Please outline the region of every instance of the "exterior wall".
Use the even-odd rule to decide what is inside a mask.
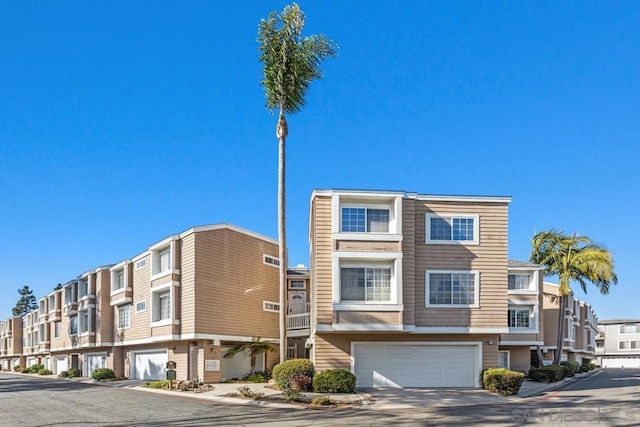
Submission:
[[[501,346],[499,350],[505,350],[509,351],[509,366],[510,370],[523,372],[527,374],[531,366],[531,349],[527,346]]]

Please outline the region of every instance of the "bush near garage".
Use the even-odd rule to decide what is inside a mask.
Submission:
[[[331,369],[319,372],[313,377],[313,391],[320,393],[352,393],[355,391],[356,379],[355,375],[346,369],[337,368],[339,369]]]
[[[68,371],[64,370],[66,371],[62,371],[59,373],[59,377],[64,378],[68,378],[69,376],[69,375]]]
[[[580,365],[578,362],[566,361],[559,363],[567,369],[566,376],[567,377],[573,377],[578,371],[579,373]]]
[[[556,382],[561,380],[566,377],[567,369],[564,365],[550,365],[537,368],[532,367],[529,371],[528,375],[531,380],[539,382]]]
[[[44,369],[44,365],[42,364],[35,364],[26,369],[29,371],[26,373],[31,373],[36,374],[42,369]]]
[[[108,368],[99,368],[94,370],[92,374],[92,378],[99,381],[102,380],[110,379],[114,379],[117,377],[116,376],[113,370]]]
[[[39,375],[51,375],[54,373],[51,370],[43,368],[44,369],[40,369],[38,372]]]
[[[68,376],[72,378],[77,377],[81,377],[82,375],[82,371],[79,369],[73,368],[66,371],[68,372]]]
[[[483,388],[504,396],[514,395],[518,392],[525,378],[525,373],[514,371],[504,368],[485,369],[482,379]]]
[[[290,359],[275,365],[272,371],[272,377],[280,390],[290,389],[292,386],[290,380],[292,376],[300,374],[313,378],[314,374],[314,367],[312,362],[308,359],[298,358],[300,359]]]
[[[17,372],[21,372],[22,368],[21,369],[20,365],[15,365],[13,368],[14,371]]]

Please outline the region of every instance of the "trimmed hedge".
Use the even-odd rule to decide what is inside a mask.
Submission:
[[[30,372],[28,373],[32,373],[36,374],[39,373],[40,370],[45,369],[44,365],[42,364],[35,364],[26,369]]]
[[[567,373],[567,367],[562,365],[552,365],[536,368],[531,368],[528,375],[530,379],[534,381],[541,382],[556,382],[561,380],[565,378]]]
[[[305,375],[312,379],[314,375],[314,367],[312,362],[308,359],[295,359],[287,360],[274,366],[272,373],[272,377],[280,390],[291,389],[291,377],[295,375]]]
[[[313,379],[313,391],[320,393],[352,393],[355,391],[356,379],[355,375],[348,370],[338,368],[340,369],[332,369],[323,371],[316,374]]]
[[[41,368],[38,372],[39,375],[52,375],[53,373],[52,371],[44,368],[42,370]]]
[[[494,368],[485,370],[482,378],[483,388],[504,396],[514,395],[518,392],[525,378],[525,374],[521,372],[512,371],[505,368]]]
[[[581,365],[577,362],[567,361],[562,361],[560,364],[565,367],[567,371],[566,373],[566,377],[572,377],[576,374],[575,373],[579,372],[580,368]]]
[[[96,380],[113,379],[117,378],[113,370],[108,368],[99,368],[94,370],[92,374],[92,378]]]
[[[82,376],[82,372],[80,369],[72,368],[67,371],[68,373],[68,377],[80,377]]]

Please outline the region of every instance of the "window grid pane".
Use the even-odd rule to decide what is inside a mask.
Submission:
[[[363,301],[386,302],[391,301],[391,269],[387,267],[343,267],[341,270],[341,301]]]
[[[438,217],[433,217],[435,218],[430,218],[430,240],[440,240],[444,241],[447,240],[451,240],[451,225],[447,219]]]
[[[508,277],[508,290],[525,290],[529,289],[531,280],[529,274],[510,274]]]
[[[160,320],[165,320],[171,318],[171,314],[170,293],[166,292],[159,295]]]
[[[429,276],[429,303],[437,305],[473,305],[475,302],[475,274],[469,273],[431,273]]]
[[[470,241],[474,240],[474,218],[453,218],[453,240],[458,241]]]
[[[366,226],[365,220],[366,214],[364,208],[348,208],[344,207],[346,208],[342,208],[342,222],[341,220],[342,227],[341,232],[366,232],[365,224]]]
[[[385,209],[367,209],[367,232],[389,232],[389,210]]]

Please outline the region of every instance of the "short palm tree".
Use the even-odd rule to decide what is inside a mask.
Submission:
[[[281,13],[271,12],[267,19],[262,19],[259,25],[258,37],[260,57],[263,67],[264,77],[260,84],[265,88],[266,106],[271,112],[278,111],[276,134],[279,143],[278,158],[278,230],[280,273],[280,315],[279,319],[280,339],[280,360],[284,361],[286,357],[286,324],[285,297],[287,262],[286,246],[285,147],[289,129],[284,115],[299,112],[305,103],[305,98],[311,81],[321,78],[320,65],[325,59],[336,55],[336,47],[331,40],[322,35],[302,36],[305,19],[304,14],[298,5],[294,3],[285,7]]]
[[[571,282],[577,282],[585,293],[587,292],[587,283],[591,283],[603,294],[608,294],[611,286],[617,284],[617,278],[614,268],[614,262],[612,254],[605,248],[595,243],[588,237],[575,234],[571,235],[554,230],[537,233],[532,240],[532,249],[530,260],[545,267],[545,276],[557,276],[559,281],[559,308],[557,345],[554,360],[554,365],[560,363],[563,346],[565,319],[564,315],[567,304],[567,297],[572,293]]]
[[[231,358],[240,353],[248,353],[250,360],[250,372],[252,375],[255,371],[256,361],[258,355],[263,353],[276,351],[277,347],[269,341],[265,341],[258,337],[254,337],[251,342],[246,342],[235,345],[225,352],[223,356],[225,358]]]

